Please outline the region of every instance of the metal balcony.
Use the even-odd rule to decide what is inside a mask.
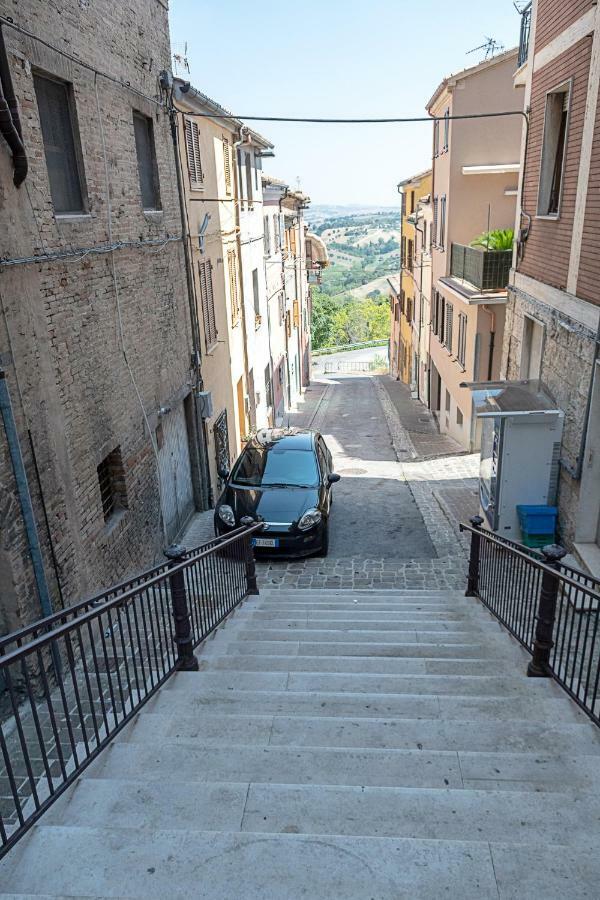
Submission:
[[[500,251],[490,251],[478,248],[453,243],[451,247],[451,276],[467,282],[482,291],[502,290],[507,287],[512,263],[512,250]]]
[[[521,25],[519,45],[518,64],[518,68],[524,65],[527,61],[529,54],[529,47],[531,30],[532,8],[532,1],[521,10]]]

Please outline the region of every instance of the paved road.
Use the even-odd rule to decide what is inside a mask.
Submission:
[[[390,433],[375,390],[374,380],[370,377],[337,376],[330,379],[312,425],[324,435],[333,455],[335,468],[343,479],[334,489],[334,507],[330,528],[330,555],[332,559],[355,558],[398,560],[430,558],[436,555],[421,514],[404,479],[392,445]]]

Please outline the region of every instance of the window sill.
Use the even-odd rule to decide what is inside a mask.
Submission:
[[[124,509],[119,509],[112,513],[108,520],[106,520],[98,536],[98,540],[106,539],[113,535],[115,531],[120,531],[126,522],[127,518],[128,510],[123,508]]]
[[[162,220],[164,216],[164,211],[161,209],[143,209],[143,213],[144,217],[150,220]]]
[[[555,214],[536,214],[535,219],[545,221],[552,221],[556,222],[560,220],[560,213]]]
[[[58,213],[54,215],[55,219],[58,224],[76,224],[79,222],[88,221],[92,220],[92,214],[88,212],[84,213]]]

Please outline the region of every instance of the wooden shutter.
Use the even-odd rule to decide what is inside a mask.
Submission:
[[[453,337],[453,305],[450,303],[446,303],[446,332],[445,343],[448,350],[452,353]]]
[[[238,290],[236,255],[235,250],[229,250],[227,255],[228,261],[228,269],[230,289],[231,311],[232,321],[233,325],[237,324],[240,314]]]
[[[185,118],[185,132],[186,152],[191,186],[196,187],[202,185],[203,181],[203,174],[201,161],[199,135],[199,131],[197,123],[189,118]]]
[[[208,261],[199,265],[200,290],[206,345],[207,349],[213,346],[217,340],[217,331],[215,317],[214,300],[212,278],[212,264]]]
[[[231,161],[229,140],[223,136],[223,157],[224,163],[225,189],[227,194],[231,194],[232,183],[231,180]]]

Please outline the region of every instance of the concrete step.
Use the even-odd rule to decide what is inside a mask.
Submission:
[[[153,900],[199,898],[207,900],[242,897],[246,900],[304,900],[329,896],[346,900],[417,898],[421,900],[437,900],[441,896],[474,900],[498,896],[494,866],[488,845],[418,840],[355,838],[328,835],[326,839],[294,834],[221,833],[159,829],[139,835],[130,829],[36,826],[30,837],[0,867],[4,892],[17,891],[21,896],[146,898]],[[499,847],[507,891],[517,889],[521,866],[512,871],[512,855]],[[539,886],[541,897],[558,898],[552,877],[539,866],[542,877]],[[570,869],[574,869],[580,859],[569,850]],[[49,885],[48,860],[52,861],[52,894],[48,894]],[[600,874],[600,865],[594,867],[588,862],[586,871]],[[537,856],[528,846],[535,873]],[[568,892],[570,898],[582,896]]]
[[[429,630],[424,626],[418,630],[404,630],[398,631],[384,630],[354,631],[350,632],[333,629],[272,629],[240,627],[238,631],[226,633],[235,633],[237,640],[262,641],[270,640],[278,641],[331,642],[347,642],[350,635],[353,642],[370,643],[381,643],[395,641],[405,644],[410,643],[435,643],[439,641],[446,644],[457,643],[467,643],[473,638],[486,641],[500,638],[504,644],[509,642],[502,633],[499,626],[490,626],[490,630],[485,632],[470,627],[459,631],[445,631]]]
[[[427,838],[463,842],[492,841],[510,841],[521,844],[542,842],[592,847],[600,842],[600,808],[595,798],[574,797],[569,793],[549,793],[436,789],[432,790],[380,787],[303,786],[251,784],[242,823],[242,831],[274,833],[294,829],[296,833],[318,835],[337,834],[362,836]]]
[[[443,619],[431,618],[424,620],[411,619],[400,621],[381,619],[374,621],[364,620],[359,615],[356,619],[348,618],[341,620],[307,620],[307,618],[294,618],[280,617],[276,619],[262,619],[254,616],[245,621],[246,626],[268,635],[279,630],[302,631],[315,630],[313,631],[359,632],[367,634],[374,632],[399,635],[414,630],[432,632],[481,633],[490,630],[496,633],[501,629],[499,623],[482,621],[470,618],[457,621],[447,621]]]
[[[489,615],[482,612],[468,611],[461,612],[448,610],[436,611],[418,609],[405,611],[401,610],[385,611],[370,610],[363,608],[353,609],[338,609],[280,610],[263,610],[259,609],[248,613],[245,617],[248,621],[257,622],[279,622],[285,620],[311,622],[353,623],[362,622],[368,624],[379,622],[383,625],[399,622],[420,623],[431,621],[457,622],[464,621],[490,621]]]
[[[567,698],[542,699],[539,695],[527,697],[496,698],[402,694],[333,693],[317,692],[215,690],[207,689],[196,694],[188,691],[162,690],[144,707],[150,711],[196,715],[203,710],[212,714],[279,715],[416,718],[466,719],[481,718],[482,722],[497,719],[527,720],[541,722],[587,722],[583,713]]]
[[[458,720],[393,718],[343,717],[216,715],[203,712],[192,714],[149,713],[145,711],[115,740],[141,742],[146,741],[192,742],[206,746],[250,744],[299,747],[404,749],[547,754],[550,747],[557,755],[600,756],[600,732],[592,723],[568,724],[545,724],[518,720],[486,721],[484,728],[479,720]]]
[[[424,674],[396,675],[352,673],[318,672],[246,672],[242,670],[188,672],[166,683],[164,691],[184,693],[199,697],[206,689],[252,691],[271,691],[386,694],[445,695],[487,697],[550,697],[563,698],[564,694],[555,682],[549,679],[529,679],[524,675],[511,677],[504,675],[432,675]]]
[[[342,673],[403,675],[416,674],[449,675],[494,675],[501,674],[516,675],[525,671],[524,665],[520,667],[514,661],[501,659],[443,659],[374,657],[314,656],[233,655],[218,655],[214,654],[198,654],[201,669],[209,671],[224,670],[271,672],[338,672]]]
[[[460,643],[434,642],[428,641],[404,643],[391,641],[377,642],[329,642],[323,641],[316,643],[309,641],[239,640],[235,634],[232,640],[223,632],[219,637],[219,642],[208,643],[203,653],[215,652],[246,655],[250,654],[273,655],[366,657],[460,659],[505,659],[512,658],[518,663],[527,665],[528,658],[516,642],[512,642],[508,638],[500,644],[488,640]]]

